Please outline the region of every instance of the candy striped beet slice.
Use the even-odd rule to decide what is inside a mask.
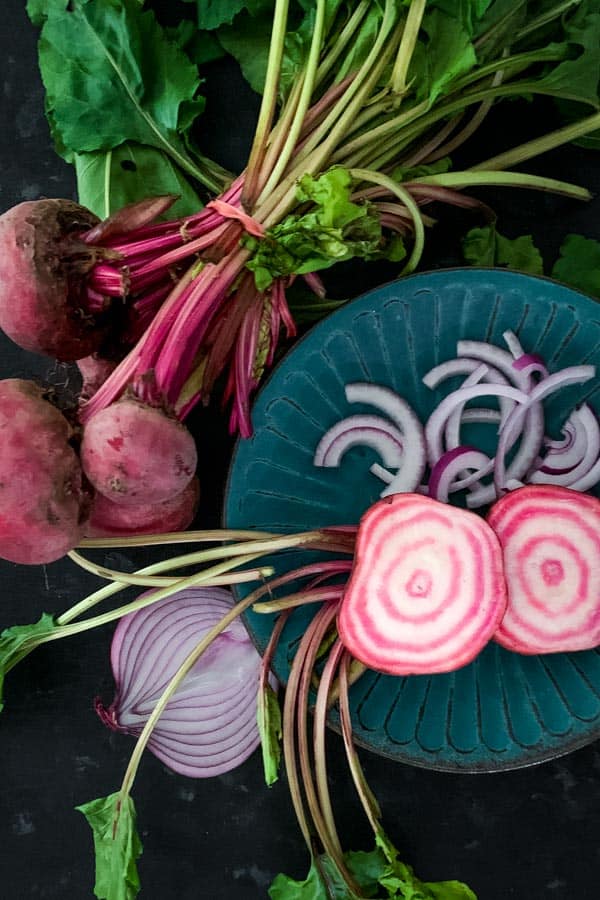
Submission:
[[[592,648],[600,644],[600,502],[596,497],[558,486],[536,485],[520,488],[507,494],[494,505],[488,515],[488,522],[497,534],[502,546],[508,593],[508,609],[495,637],[498,643],[511,650],[524,654],[574,651]]]
[[[492,637],[505,611],[506,595],[500,543],[486,521],[475,514],[418,494],[395,494],[378,502],[367,511],[360,522],[353,569],[338,616],[338,632],[347,649],[365,665],[382,672],[399,675],[450,672],[470,662]]]

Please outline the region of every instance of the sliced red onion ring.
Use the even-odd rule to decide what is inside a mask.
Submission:
[[[583,443],[583,452],[579,459],[565,468],[556,468],[556,454],[554,457],[553,468],[543,464],[538,471],[533,472],[529,478],[529,483],[536,484],[543,483],[561,485],[567,487],[586,475],[597,461],[600,455],[600,428],[595,414],[587,404],[583,404],[581,408],[573,412],[570,418],[575,423],[580,425],[585,437]]]
[[[548,377],[548,371],[544,361],[538,354],[528,354],[524,353],[515,359],[513,365],[515,369],[528,376],[535,374],[539,374],[543,378]]]
[[[587,473],[569,485],[569,488],[576,491],[583,492],[587,491],[596,486],[600,481],[600,460],[598,460]]]
[[[561,430],[562,438],[556,439],[546,438],[544,443],[548,449],[546,454],[555,453],[561,453],[569,449],[574,442],[577,431],[570,415]]]
[[[581,492],[587,491],[596,486],[600,481],[600,458],[597,458],[593,465],[590,467],[586,473],[581,475],[575,479],[571,480],[568,486],[571,490],[575,490]],[[594,411],[589,409],[594,418],[597,427],[598,421]],[[595,447],[596,436],[595,432],[592,439]]]
[[[520,441],[518,449],[504,476],[506,490],[509,483],[521,484],[531,470],[535,467],[543,441],[544,427],[544,416],[541,402],[536,402],[529,410],[523,420],[522,430],[516,433],[508,446],[509,451],[520,436]],[[480,488],[475,488],[467,498],[467,506],[471,509],[477,509],[495,501],[499,495],[496,482]],[[498,449],[493,461],[493,470],[497,469]]]
[[[446,361],[429,370],[421,380],[433,390],[449,377],[466,376],[462,386],[445,397],[431,415],[423,430],[411,407],[387,387],[364,383],[351,383],[345,388],[348,402],[375,406],[397,429],[400,436],[385,429],[387,435],[393,434],[403,447],[401,454],[378,438],[370,444],[368,434],[335,442],[341,432],[346,433],[349,423],[361,421],[360,417],[351,417],[338,424],[323,437],[314,463],[337,465],[346,442],[367,444],[377,449],[382,460],[371,465],[370,472],[385,484],[381,497],[397,493],[416,492],[447,499],[450,494],[463,489],[468,489],[467,506],[473,510],[494,502],[501,492],[530,483],[553,483],[584,491],[600,482],[600,427],[590,406],[572,413],[563,426],[561,440],[545,438],[543,399],[561,386],[586,381],[596,373],[593,366],[571,367],[549,376],[544,360],[538,354],[526,352],[514,332],[506,331],[503,336],[508,350],[480,341],[462,340],[457,343],[458,358]],[[466,456],[461,430],[466,423],[485,423],[499,426],[500,441],[494,459],[478,451],[478,466],[456,468]],[[471,400],[488,395],[498,401],[499,407],[466,407]],[[433,484],[421,484],[427,462],[432,469]],[[367,416],[364,420],[373,426],[386,420]],[[487,484],[481,481],[494,473],[494,482]],[[510,452],[513,456],[507,467],[505,460]]]
[[[533,384],[531,375],[533,369],[548,374],[540,357],[525,354],[519,340],[513,332],[507,330],[503,335],[510,352],[481,342],[467,341],[458,341],[458,351],[472,354],[481,359],[493,360],[498,369],[502,370],[512,382],[524,391],[531,391]],[[511,446],[520,438],[518,449],[506,475],[511,482],[520,482],[536,463],[543,440],[544,418],[541,402],[529,404],[522,426],[522,433],[513,435]],[[492,485],[475,488],[467,501],[469,507],[473,509],[492,502],[496,499],[496,487]],[[487,474],[488,470],[480,472],[480,478]],[[501,424],[501,429],[507,420],[503,418]]]
[[[508,330],[503,333],[503,337],[509,349],[508,351],[485,342],[463,340],[457,342],[457,351],[459,356],[473,357],[494,366],[499,370],[517,387],[525,392],[530,390],[533,383],[530,371],[526,370],[520,371],[520,367],[515,365],[515,360],[521,358],[526,355],[520,342],[514,332]],[[525,445],[520,447],[517,458],[514,462],[514,473],[519,473],[515,477],[520,477],[534,461],[537,454],[532,455],[532,447],[536,445],[542,425],[543,412],[540,406],[531,406],[524,428],[526,439]],[[491,502],[489,498],[484,502]]]
[[[331,427],[323,436],[316,447],[313,464],[320,467],[338,467],[345,453],[353,447],[360,445],[369,447],[378,453],[386,466],[400,467],[403,456],[403,435],[395,425],[378,416],[372,415],[353,415],[342,420]]]
[[[472,399],[485,396],[506,397],[520,404],[525,404],[528,399],[527,393],[509,385],[494,385],[479,384],[464,388],[459,388],[444,398],[428,419],[425,428],[427,455],[430,465],[434,465],[444,451],[443,440],[443,433],[446,422],[455,409]]]
[[[459,375],[464,375],[468,376],[485,365],[485,372],[482,374],[488,374],[491,383],[507,383],[507,380],[500,370],[491,365],[485,363],[480,360],[463,357],[459,357],[451,360],[446,361],[433,368],[422,378],[422,382],[430,389],[435,389],[444,381],[452,377]],[[484,380],[480,378],[477,380]]]
[[[493,467],[493,461],[484,453],[472,447],[464,446],[446,451],[432,468],[429,480],[429,496],[442,502],[448,502],[450,492],[459,490],[469,487],[480,479],[482,472],[489,474]],[[469,470],[476,470],[473,474],[456,481],[457,477]]]
[[[331,427],[321,439],[315,452],[314,464],[318,466],[337,466],[346,450],[357,445],[369,446],[378,452],[385,465],[399,470],[393,475],[377,463],[371,470],[387,484],[381,496],[393,493],[414,491],[419,484],[426,468],[423,428],[418,418],[408,403],[388,387],[356,381],[345,386],[346,399],[350,403],[359,403],[375,407],[391,421],[372,415],[359,415],[347,417]]]
[[[457,353],[459,357],[468,357],[493,366],[503,374],[510,382],[523,391],[527,390],[530,376],[515,369],[514,364],[515,359],[512,353],[499,347],[484,342],[468,340],[458,340],[457,345]],[[520,356],[524,353],[519,343],[515,348]]]
[[[502,420],[502,414],[500,410],[491,408],[471,407],[463,410],[462,419],[463,424],[471,423],[478,424],[499,424]]]
[[[504,489],[507,478],[521,479],[521,474],[517,472],[514,463],[506,471],[505,464],[505,456],[512,445],[521,428],[526,415],[532,408],[539,407],[541,401],[558,389],[570,385],[584,383],[594,377],[596,371],[594,366],[588,365],[580,365],[566,368],[549,376],[532,388],[526,402],[514,409],[501,430],[495,459],[494,484],[498,497]],[[539,447],[532,455],[529,468],[538,455]],[[526,441],[527,433],[522,443]]]
[[[513,368],[517,371],[529,376],[537,373],[544,377],[548,376],[548,370],[542,357],[534,353],[526,353],[514,332],[508,330],[503,333],[503,337],[513,358]]]
[[[562,430],[565,437],[562,441],[546,442],[547,450],[540,462],[540,470],[551,473],[565,472],[577,466],[586,453],[588,441],[588,435],[584,423],[575,409],[570,415]]]
[[[384,386],[360,382],[346,384],[345,392],[348,403],[360,403],[372,405],[388,416],[399,429],[403,437],[405,452],[400,468],[380,496],[386,496],[396,493],[414,491],[422,479],[426,466],[425,444],[423,427],[412,407],[392,390]]]
[[[448,452],[461,448],[461,426],[465,423],[466,403],[462,403],[452,412],[447,421],[445,429],[445,443],[447,450],[440,459],[444,459]],[[492,383],[509,384],[506,378],[496,369],[485,364],[479,364],[464,381],[462,387],[466,388],[481,382]],[[479,480],[493,471],[493,461],[487,457],[474,476],[469,476],[467,467],[462,471],[451,469],[456,477],[460,476],[460,487],[455,487],[455,490],[460,490],[466,487],[481,487]],[[514,401],[503,398],[499,398],[500,413],[501,421],[504,421],[514,405]],[[478,361],[464,360],[464,362],[474,363]],[[440,461],[439,459],[433,468],[432,473]],[[430,492],[431,497],[437,495]]]
[[[349,403],[360,403],[373,406],[388,416],[405,435],[410,433],[412,429],[419,431],[422,426],[411,406],[393,390],[385,386],[363,382],[351,382],[346,385],[345,390],[346,398]]]
[[[543,442],[544,414],[541,404],[533,404],[528,412],[524,420],[522,437],[518,451],[507,475],[507,481],[516,483],[527,475],[534,465]],[[508,330],[503,333],[503,337],[511,354],[514,358],[513,368],[527,377],[527,386],[530,391],[534,384],[533,374],[538,374],[543,378],[547,377],[548,371],[544,361],[538,354],[526,354],[517,336],[512,331]]]
[[[387,484],[391,484],[395,478],[394,474],[390,472],[379,464],[375,463],[370,466],[370,472]]]
[[[445,435],[446,449],[451,450],[461,446],[461,439],[460,432],[466,410],[464,402],[450,415],[446,424]],[[461,387],[465,388],[481,382],[493,384],[508,384],[507,380],[499,371],[484,364],[479,364],[468,376]],[[503,397],[499,397],[499,403],[502,423],[504,421],[514,406],[514,402]]]
[[[506,330],[503,334],[503,338],[507,346],[510,353],[515,360],[524,355],[524,350],[520,341],[516,335],[512,330]]]
[[[490,383],[509,383],[500,371],[492,366],[487,365],[478,360],[466,358],[457,358],[442,363],[430,370],[422,379],[423,383],[431,389],[437,388],[444,380],[457,375],[464,375],[468,376],[461,386],[465,387],[483,381]],[[504,419],[513,406],[514,402],[500,397],[499,404]],[[468,410],[464,410],[463,415],[458,417],[464,421],[464,415]],[[474,421],[488,421],[478,419]],[[475,377],[477,371],[479,376]],[[456,446],[461,442],[457,441]]]
[[[173,771],[191,777],[201,778],[221,774],[235,768],[251,755],[259,743],[256,713],[260,658],[241,621],[235,620],[211,645],[200,658],[167,705],[152,733],[147,747]],[[107,709],[97,700],[96,708],[103,721],[113,729],[135,735],[139,735],[162,693],[185,659],[202,638],[233,606],[232,594],[225,589],[200,587],[182,591],[121,619],[115,631],[111,648],[111,663],[116,685],[116,696]]]
[[[508,477],[520,480],[531,468],[538,456],[543,438],[543,410],[539,401],[531,402],[529,394],[507,385],[476,385],[457,390],[444,399],[430,417],[425,429],[428,456],[431,466],[435,464],[443,452],[442,432],[449,416],[455,408],[474,398],[487,395],[508,397],[519,404],[511,413],[507,422],[513,419],[515,412],[523,406],[532,414],[528,422],[528,428],[524,433],[517,452],[508,472]],[[496,496],[496,490],[494,485],[476,489],[466,502],[470,508],[476,508],[487,503],[493,502]],[[520,434],[518,430],[510,435],[512,441],[508,446],[509,450]],[[479,477],[483,477],[483,471]]]
[[[526,355],[520,342],[514,332],[508,330],[503,333],[503,337],[509,349],[508,352],[498,347],[483,342],[471,341],[458,341],[457,346],[458,355],[467,355],[495,365],[516,386],[525,392],[531,391],[533,383],[530,371],[520,371],[519,366],[515,366],[515,360]],[[512,479],[522,479],[535,463],[543,438],[543,410],[540,404],[530,406],[527,416],[522,423],[523,437],[507,476]],[[491,502],[496,498],[495,490],[490,486],[472,494],[467,503],[473,509]],[[516,434],[513,438],[513,443],[518,439]]]

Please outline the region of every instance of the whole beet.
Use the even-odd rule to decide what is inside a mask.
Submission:
[[[159,503],[136,506],[127,506],[113,502],[99,492],[95,494],[89,518],[85,526],[84,536],[91,538],[141,535],[183,531],[191,525],[196,515],[200,494],[199,480],[195,476],[184,490],[173,498]]]
[[[28,564],[42,564],[51,562],[63,556],[79,542],[89,507],[90,499],[82,484],[82,471],[77,454],[69,442],[72,435],[71,426],[61,412],[45,399],[43,390],[32,382],[20,379],[0,380],[0,444],[2,448],[2,475],[0,479],[0,557],[13,562]]]
[[[95,489],[114,503],[129,506],[140,506],[161,503],[175,497],[184,490],[194,476],[197,463],[197,452],[193,436],[182,423],[159,408],[147,405],[133,398],[125,397],[97,412],[86,422],[80,450],[81,461],[86,477]]]
[[[17,344],[27,350],[48,355],[62,361],[73,361],[89,355],[99,348],[103,339],[102,315],[92,314],[86,302],[85,278],[96,257],[94,248],[83,243],[79,236],[98,222],[98,218],[85,208],[69,200],[56,199],[23,202],[5,212],[0,218],[0,328]]]

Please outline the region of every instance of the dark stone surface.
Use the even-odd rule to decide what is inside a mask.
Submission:
[[[577,900],[597,898],[600,872],[600,752],[597,744],[537,768],[487,776],[456,776],[412,769],[364,752],[364,767],[383,808],[385,825],[406,858],[427,879],[461,877],[474,888],[482,900],[555,898]],[[118,789],[133,743],[106,731],[94,714],[91,701],[98,692],[110,697],[112,688],[108,657],[110,630],[106,630],[41,648],[9,676],[5,709],[0,720],[0,896],[5,900],[28,898],[83,900],[92,896],[93,860],[90,834],[75,805]],[[269,791],[263,785],[257,755],[234,773],[211,781],[191,781],[168,773],[150,754],[141,767],[134,791],[145,849],[140,865],[144,898],[151,900],[192,900],[196,897],[262,899],[275,872],[303,875],[308,863],[283,779]],[[0,208],[43,195],[75,196],[73,171],[53,153],[43,114],[43,94],[36,63],[36,33],[27,21],[22,2],[10,0],[2,5],[0,85],[3,127],[0,138]],[[526,192],[481,192],[498,210],[504,230],[511,235],[531,231],[550,260],[565,233],[576,231],[600,238],[599,201],[585,205]],[[49,566],[29,569],[4,563],[0,567],[0,626],[37,619],[42,610],[62,611],[97,585],[66,561]],[[255,105],[234,71],[218,63],[210,75],[205,150],[231,166],[244,162]],[[215,412],[195,416],[194,425],[200,444],[205,495],[200,519],[208,525],[217,525],[230,442]],[[490,119],[484,140],[471,155],[482,158],[553,123],[552,104],[508,104]],[[348,847],[366,846],[369,835],[352,795],[338,736],[330,736],[330,772],[340,829]],[[549,154],[530,168],[600,188],[600,166],[591,152],[569,147]],[[0,339],[0,377],[31,374],[64,381],[69,375],[45,360],[28,355]],[[429,265],[457,264],[459,230],[466,216],[450,213],[436,231],[426,256]],[[332,291],[341,296],[393,277],[392,269],[346,268],[330,280]]]

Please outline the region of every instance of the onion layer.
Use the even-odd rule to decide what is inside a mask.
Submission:
[[[367,383],[355,382],[347,384],[345,390],[346,398],[349,403],[359,403],[376,407],[386,418],[370,414],[349,416],[336,423],[323,435],[316,449],[313,462],[318,467],[337,467],[348,450],[357,445],[367,446],[378,453],[385,466],[397,469],[395,475],[376,462],[370,470],[387,484],[381,496],[397,492],[416,490],[426,468],[423,428],[418,418],[408,403],[388,387]]]
[[[511,650],[525,654],[573,651],[592,648],[600,644],[600,500],[565,488],[546,485],[526,486],[507,494],[492,507],[487,519],[502,544],[508,593],[508,608],[495,636],[498,643]]]
[[[428,485],[429,497],[444,502],[448,502],[450,492],[467,488],[478,481],[480,477],[490,471],[493,464],[487,455],[469,446],[463,446],[446,451],[432,468]],[[468,475],[468,470],[474,474]],[[459,475],[461,480],[455,480]]]
[[[354,568],[345,592],[338,617],[338,634],[348,650],[361,662],[373,669],[395,675],[403,675],[452,671],[470,662],[492,637],[505,611],[506,595],[500,544],[488,524],[477,515],[416,494],[396,494],[378,502],[363,516],[358,531]]]
[[[367,446],[378,452],[386,466],[397,467],[402,463],[403,443],[402,435],[392,423],[373,415],[355,415],[346,418],[332,426],[325,434],[319,443],[315,452],[314,465],[321,467],[338,467],[344,454],[354,446]]]
[[[185,776],[200,778],[222,774],[236,767],[249,757],[259,743],[256,712],[260,657],[250,640],[243,623],[237,619],[217,638],[200,658],[167,705],[150,737],[148,748],[166,765],[174,771]],[[202,638],[233,606],[232,594],[225,589],[200,587],[182,591],[121,619],[115,631],[111,648],[111,663],[116,685],[116,695],[108,709],[96,700],[96,709],[104,723],[115,730],[139,735],[162,693],[185,659]]]

